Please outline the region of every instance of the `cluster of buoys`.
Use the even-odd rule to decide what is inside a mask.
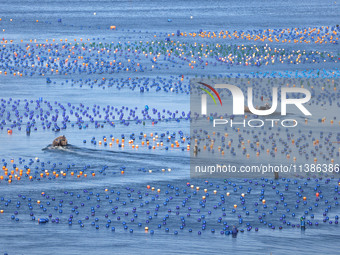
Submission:
[[[59,181],[67,180],[80,181],[84,182],[86,180],[90,181],[97,176],[104,178],[109,173],[112,175],[120,174],[122,175],[127,173],[127,169],[126,166],[121,166],[118,170],[107,165],[104,165],[99,167],[93,167],[89,164],[80,167],[78,164],[72,163],[44,161],[40,160],[37,156],[35,159],[25,159],[20,157],[18,160],[11,159],[8,161],[2,158],[2,166],[0,170],[0,184],[15,184],[19,182],[36,181],[42,182],[43,181]],[[142,167],[138,168],[138,172],[151,174],[152,173],[171,173],[173,169],[163,165],[162,168],[155,167],[149,168]]]
[[[199,31],[189,32],[177,30],[176,33],[160,32],[154,32],[152,37],[164,37],[167,39],[174,36],[181,37],[193,37],[198,40],[202,38],[205,40],[215,39],[216,40],[220,39],[229,40],[239,40],[257,42],[263,42],[280,44],[284,43],[305,44],[338,44],[340,29],[339,25],[333,25],[331,26],[305,27],[279,28],[256,29],[250,30],[231,30],[209,31],[201,29]],[[89,25],[91,26],[80,26],[81,31],[85,27],[89,28],[113,30],[117,30],[116,25],[111,25],[103,27]],[[142,35],[149,34],[149,31],[135,30],[126,29],[127,32]],[[35,18],[34,23],[43,23],[51,25],[55,24],[54,22],[48,21],[40,21]],[[62,24],[62,26],[71,26],[63,23],[61,18],[56,19],[56,24]],[[170,18],[166,21],[173,22]],[[13,22],[13,18],[8,21]],[[6,32],[5,27],[2,32]],[[21,22],[26,22],[25,20],[21,20]],[[92,15],[96,16],[96,12]],[[121,31],[125,31],[123,28]]]
[[[253,231],[257,232],[261,229],[281,230],[291,228],[302,228],[306,230],[313,228],[319,228],[319,225],[338,225],[339,216],[335,213],[339,205],[338,201],[340,180],[320,177],[316,178],[286,179],[274,180],[265,178],[250,180],[222,180],[198,182],[193,183],[189,182],[178,185],[162,183],[144,185],[136,184],[132,187],[108,187],[104,189],[95,189],[48,191],[33,191],[27,194],[21,193],[16,195],[0,194],[0,221],[12,220],[18,223],[33,224],[59,224],[83,228],[91,228],[95,230],[107,228],[114,232],[147,233],[151,234],[172,233],[176,235],[197,233],[197,235],[218,233],[222,235],[237,235],[237,232]]]
[[[101,170],[91,170],[91,165],[85,165],[84,167],[80,168],[75,167],[75,164],[64,164],[64,167],[62,162],[56,163],[52,163],[51,161],[43,162],[39,158],[31,159],[27,160],[20,157],[17,162],[12,158],[9,163],[4,159],[2,159],[2,168],[0,171],[0,183],[13,183],[19,181],[27,181],[55,180],[59,179],[72,178],[83,179],[88,177],[95,177],[96,173],[103,174],[107,168],[107,166],[103,166]]]
[[[25,44],[9,44],[3,41],[0,55],[3,60],[0,64],[0,74],[15,76],[26,76],[77,75],[81,74],[94,75],[104,75],[117,74],[121,72],[128,73],[141,73],[156,70],[180,69],[181,74],[195,68],[203,69],[211,67],[215,69],[220,65],[222,70],[228,67],[236,65],[257,67],[278,64],[292,65],[303,64],[315,65],[328,63],[332,64],[339,63],[339,52],[312,50],[295,50],[265,45],[239,45],[231,44],[190,42],[169,40],[129,42],[103,42],[76,40],[73,44],[66,39],[57,43],[54,38],[51,42],[47,40],[43,43],[32,42]]]
[[[26,125],[26,132],[29,133],[34,130],[38,130],[37,121],[42,121],[42,129],[51,129],[55,132],[65,128],[69,125],[73,126],[77,125],[80,128],[87,128],[89,124],[85,124],[85,121],[89,121],[94,124],[96,128],[101,127],[106,123],[114,127],[117,122],[128,126],[132,120],[139,124],[145,124],[145,121],[149,121],[153,124],[165,120],[188,120],[191,114],[178,110],[172,111],[164,109],[160,110],[154,108],[150,109],[146,108],[138,110],[138,107],[131,108],[122,106],[121,109],[111,106],[102,107],[98,105],[91,107],[80,104],[79,106],[68,103],[64,105],[62,103],[45,101],[41,96],[38,100],[26,100],[1,99],[0,114],[0,129],[8,128],[7,131],[10,135],[16,127],[21,131],[21,126]],[[310,89],[314,97],[311,101],[312,105],[319,105],[323,107],[335,105],[339,108],[340,103],[334,104],[339,98],[339,94],[336,89],[338,85],[337,79],[319,80],[306,79],[304,80],[291,80],[288,78],[282,81],[288,86],[297,87],[304,87]],[[275,79],[269,78],[263,78],[252,80],[240,77],[240,79],[233,80],[234,83],[239,83],[240,89],[245,90],[249,85],[255,89],[254,93],[257,100],[261,96],[271,99],[271,87],[267,85],[275,81]],[[225,90],[221,90],[221,98],[228,96]],[[318,121],[324,124],[326,120],[322,115]],[[217,80],[216,82],[229,82],[233,75],[223,81]],[[195,89],[189,88],[191,93],[197,93],[197,85]],[[335,124],[336,117],[330,121]],[[215,82],[213,79],[208,82]],[[303,78],[305,74],[298,78]],[[223,116],[214,116],[218,118]]]
[[[332,43],[337,43],[339,39],[339,33],[340,29],[339,25],[334,25],[330,26],[301,27],[283,28],[270,28],[264,29],[242,30],[231,30],[207,31],[200,29],[196,32],[189,32],[177,30],[177,33],[159,32],[150,32],[154,37],[161,36],[165,36],[169,37],[174,36],[182,36],[186,37],[189,36],[196,37],[197,39],[201,38],[210,39],[242,39],[252,41],[267,41],[273,43],[285,43],[289,42],[300,43],[321,43],[325,42]],[[50,25],[54,25],[61,24],[65,27],[74,27],[70,24],[64,23],[60,17],[54,21],[42,21],[38,19],[26,20],[24,19],[20,20],[10,19],[1,19],[2,24],[6,24],[8,20],[10,23],[15,22],[30,22],[31,24],[38,23],[44,23]],[[80,26],[80,30],[87,28],[117,30],[116,25],[103,26],[105,27],[97,26]],[[149,34],[149,31],[126,29],[122,29],[120,30],[135,34]],[[168,18],[167,21],[172,22],[172,18]],[[97,16],[96,11],[92,15]],[[4,27],[3,32],[7,31]],[[192,15],[189,19],[193,19]]]
[[[185,94],[189,95],[192,90],[190,84],[190,77],[182,75],[176,76],[169,75],[171,77],[162,77],[158,76],[154,78],[148,77],[144,77],[112,78],[98,78],[76,79],[54,80],[53,84],[58,84],[64,86],[69,86],[73,87],[77,86],[80,88],[84,87],[97,88],[114,88],[119,90],[130,89],[130,90],[142,93],[151,92],[160,92],[181,94]],[[275,71],[269,72],[250,72],[249,74],[233,73],[225,75],[209,75],[201,74],[199,77],[203,79],[222,78],[267,78],[307,78],[311,79],[316,78],[321,78],[336,79],[340,77],[340,73],[338,68],[333,69],[321,69],[303,70],[280,72]],[[51,84],[52,80],[49,76],[46,79],[46,84]],[[196,79],[199,76],[195,75]]]
[[[184,82],[184,75],[178,77],[174,76],[170,76],[169,78],[160,77],[158,76],[154,78],[146,77],[113,78],[91,79],[92,78],[84,79],[68,79],[59,83],[63,85],[74,87],[74,86],[95,88],[96,87],[105,89],[106,88],[114,88],[120,90],[128,89],[142,93],[149,92],[157,92],[161,91],[166,92],[181,93],[190,94],[189,78],[187,76]],[[51,79],[47,78],[46,82],[51,84]]]
[[[291,162],[300,162],[317,164],[328,163],[333,165],[332,169],[327,167],[321,171],[340,173],[339,165],[340,153],[338,144],[339,136],[331,132],[325,132],[321,131],[316,133],[310,130],[305,134],[300,131],[305,129],[309,126],[304,126],[299,128],[299,132],[290,132],[281,127],[269,128],[265,129],[261,128],[256,134],[248,129],[233,127],[235,128],[228,128],[228,132],[223,133],[219,132],[209,132],[203,129],[195,130],[191,137],[192,148],[196,146],[196,151],[207,152],[224,155],[226,157],[249,158],[251,163],[254,157],[268,160],[276,158],[287,160]],[[321,172],[320,169],[315,169],[311,172]],[[296,172],[302,169],[295,169]]]
[[[144,148],[145,149],[153,150],[157,149],[166,150],[173,148],[181,149],[183,151],[190,151],[190,136],[186,135],[181,131],[175,132],[166,131],[161,133],[156,132],[148,134],[141,132],[138,134],[133,133],[129,135],[122,134],[116,138],[112,135],[108,136],[103,136],[102,139],[98,140],[94,137],[90,140],[91,144],[101,146],[108,147],[106,146],[117,148],[123,148],[127,146],[132,149],[136,149],[136,150]],[[85,144],[88,142],[84,139],[83,142]]]
[[[339,40],[340,28],[337,24],[332,26],[310,27],[300,27],[290,28],[271,28],[256,30],[235,30],[231,31],[227,30],[217,31],[205,31],[201,30],[197,32],[184,33],[180,33],[180,35],[185,37],[189,36],[194,37],[199,37],[207,39],[216,39],[241,40],[258,42],[277,43],[295,43],[293,44],[302,43],[307,44],[311,43],[318,44],[338,44]]]
[[[165,109],[158,110],[154,108],[147,110],[146,108],[138,110],[138,107],[131,108],[123,106],[120,108],[108,105],[104,107],[97,105],[90,107],[83,104],[75,105],[70,103],[64,104],[56,102],[50,102],[41,98],[37,100],[14,100],[11,98],[7,99],[1,99],[0,112],[0,131],[7,127],[8,132],[12,134],[14,127],[20,131],[23,126],[28,134],[38,130],[38,124],[40,121],[42,130],[48,129],[57,132],[67,128],[67,126],[76,127],[80,129],[85,129],[89,127],[89,124],[93,124],[95,128],[101,128],[107,125],[114,127],[116,123],[128,126],[130,123],[134,123],[143,125],[147,122],[154,125],[161,121],[175,121],[188,120],[191,114],[183,111],[175,110],[170,111]]]

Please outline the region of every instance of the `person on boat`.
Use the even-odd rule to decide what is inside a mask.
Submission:
[[[64,136],[60,136],[54,139],[52,145],[53,147],[62,146],[67,146],[68,143],[66,137],[63,135]]]

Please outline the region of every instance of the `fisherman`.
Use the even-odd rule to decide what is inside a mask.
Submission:
[[[234,227],[233,225],[232,232],[232,237],[235,238],[237,237],[238,230],[235,225]]]
[[[305,230],[305,221],[303,217],[301,217],[300,220],[301,226],[301,230]]]
[[[199,150],[197,145],[195,145],[194,148],[194,155],[196,156]]]

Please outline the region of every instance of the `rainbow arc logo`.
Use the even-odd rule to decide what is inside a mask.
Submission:
[[[200,84],[210,89],[217,97],[222,107],[222,102],[219,94],[213,87],[207,84],[202,82],[197,82]],[[204,88],[200,88],[201,90],[206,92],[213,100],[215,104],[216,106],[217,104],[217,103],[214,97],[210,91]]]

